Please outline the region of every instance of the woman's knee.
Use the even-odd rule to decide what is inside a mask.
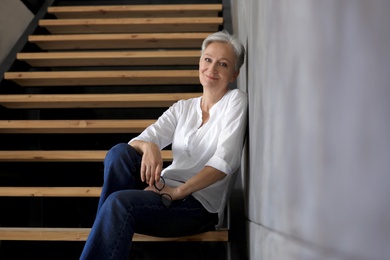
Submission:
[[[126,143],[120,143],[115,145],[107,152],[106,157],[107,158],[113,157],[115,158],[122,157],[124,153],[125,154],[128,154],[132,147]]]
[[[142,158],[135,149],[126,143],[122,143],[116,145],[109,150],[104,161],[104,177],[105,183],[109,183],[115,186],[115,190],[135,188],[138,187],[138,182],[140,181],[139,172],[140,167]]]
[[[128,161],[131,160],[135,161],[140,160],[141,157],[138,153],[133,147],[126,143],[119,143],[111,148],[107,153],[104,162],[105,164],[108,163],[116,162],[124,160]]]
[[[117,214],[121,215],[126,211],[131,210],[131,204],[123,191],[118,191],[109,195],[104,204],[102,209],[107,213],[112,214]]]

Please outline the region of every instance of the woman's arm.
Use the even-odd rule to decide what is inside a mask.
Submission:
[[[176,190],[173,195],[173,199],[177,196],[178,199],[183,198],[195,192],[205,188],[226,177],[225,173],[214,168],[209,166],[206,166],[199,172],[191,178],[186,182],[176,188]]]
[[[209,186],[226,177],[226,174],[210,166],[206,166],[199,172],[191,178],[186,182],[179,186],[174,188],[166,185],[161,192],[169,194],[173,200],[177,200],[182,199],[195,192],[205,188]],[[160,193],[153,187],[149,186],[146,190],[151,190],[157,193]]]
[[[154,183],[159,181],[161,172],[162,171],[163,163],[161,152],[159,147],[155,143],[138,140],[130,141],[130,145],[136,149],[142,156],[140,175],[142,181],[148,183],[150,187],[153,187]]]

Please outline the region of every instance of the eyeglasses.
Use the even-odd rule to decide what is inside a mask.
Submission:
[[[172,203],[172,198],[169,194],[165,193],[161,193],[161,192],[165,187],[165,181],[163,177],[161,175],[160,179],[162,180],[163,186],[160,188],[157,187],[156,183],[154,183],[154,186],[157,191],[158,189],[161,198],[161,202],[167,207],[169,207]]]

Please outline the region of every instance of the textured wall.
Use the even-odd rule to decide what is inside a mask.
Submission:
[[[10,51],[33,17],[33,15],[25,6],[21,1],[9,0],[0,0],[0,63],[3,61]]]
[[[390,259],[390,0],[232,0],[231,4],[234,30],[247,47],[248,59],[239,78],[238,87],[249,92],[249,143],[247,147],[244,182],[248,228],[249,253],[251,260],[326,259]]]

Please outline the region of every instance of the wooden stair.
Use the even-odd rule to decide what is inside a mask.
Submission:
[[[39,173],[28,169],[32,164],[42,170],[53,167],[49,174],[58,174],[57,164],[78,164],[71,176],[84,181],[83,170],[96,169],[96,180],[102,180],[102,163],[108,148],[115,145],[119,137],[126,136],[122,141],[126,142],[154,122],[161,113],[178,100],[199,97],[202,91],[198,77],[198,66],[201,44],[205,37],[222,27],[222,4],[168,4],[161,5],[52,6],[46,11],[50,18],[40,20],[37,28],[46,29],[47,33],[33,34],[28,37],[28,44],[39,50],[33,51],[29,48],[17,54],[17,61],[26,66],[5,73],[0,90],[0,183],[0,201],[24,198],[99,198],[101,186],[52,186],[39,177]],[[85,241],[91,227],[43,227],[10,226],[0,218],[0,240],[57,241]],[[133,241],[228,241],[228,229],[177,238],[161,238],[136,234]],[[27,186],[13,184],[13,180],[27,174],[32,176],[43,184]],[[86,149],[81,145],[89,135],[96,136],[96,144]],[[168,164],[173,160],[169,146],[162,154],[164,163]],[[53,136],[62,142],[54,149],[47,149],[49,143],[51,148]],[[144,117],[140,110],[155,109],[152,116]],[[13,216],[24,224],[29,214]],[[19,172],[12,167],[26,164]],[[14,214],[5,208],[2,214]],[[86,112],[90,118],[81,118]],[[11,175],[11,185],[7,185]],[[70,146],[63,149],[64,143]]]
[[[0,104],[5,107],[10,109],[53,108],[132,108],[136,107],[140,108],[157,107],[169,107],[175,102],[182,99],[188,99],[200,96],[200,93],[156,93],[134,94],[128,94],[114,93],[112,94],[82,94],[84,95],[75,94],[16,94],[0,95]]]
[[[51,151],[35,150],[13,150],[9,151],[0,151],[0,162],[103,162],[105,156],[107,152],[106,150],[63,150],[56,151],[50,150]],[[172,152],[169,150],[162,150],[162,158],[164,162],[172,162]]]
[[[12,240],[17,241],[21,240],[40,241],[85,241],[89,235],[90,229],[88,228],[2,228],[0,233],[2,240]],[[156,237],[139,234],[135,234],[132,241],[139,242],[228,242],[227,230],[222,229],[220,230],[207,232],[190,236],[166,238],[164,237]]]
[[[173,18],[167,17],[165,18],[114,18],[92,19],[51,19],[41,20],[39,23],[40,26],[47,29],[51,33],[71,34],[82,33],[152,33],[156,31],[161,32],[213,32],[218,31],[219,26],[222,24],[222,17],[191,17]]]
[[[121,6],[115,5],[85,6],[53,6],[48,8],[48,13],[51,14],[60,19],[91,18],[125,18],[132,17],[136,18],[155,17],[219,17],[219,13],[222,12],[222,4],[181,4],[179,5],[133,5]]]
[[[122,33],[116,34],[73,34],[39,35],[29,35],[29,42],[38,45],[43,50],[107,50],[122,49],[120,50],[143,49],[190,49],[199,48],[202,42],[210,33]]]
[[[155,120],[114,120],[109,120],[6,120],[0,121],[0,133],[5,134],[18,133],[16,134],[29,133],[39,133],[43,134],[54,133],[73,133],[115,133],[140,133],[147,127],[155,122]]]
[[[199,84],[198,75],[198,70],[155,70],[135,71],[121,70],[119,71],[54,71],[32,72],[6,72],[4,79],[11,80],[22,86],[39,86],[43,87],[58,86],[77,86],[81,85],[86,86],[115,85],[164,85],[185,84],[189,85],[194,84]]]
[[[199,61],[200,52],[196,50],[165,50],[155,51],[118,51],[80,52],[82,51],[74,52],[50,52],[28,53],[18,53],[17,58],[18,60],[26,62],[33,67],[72,67],[89,66],[93,67],[100,66],[157,66],[161,65],[165,66],[174,65],[197,65]]]

